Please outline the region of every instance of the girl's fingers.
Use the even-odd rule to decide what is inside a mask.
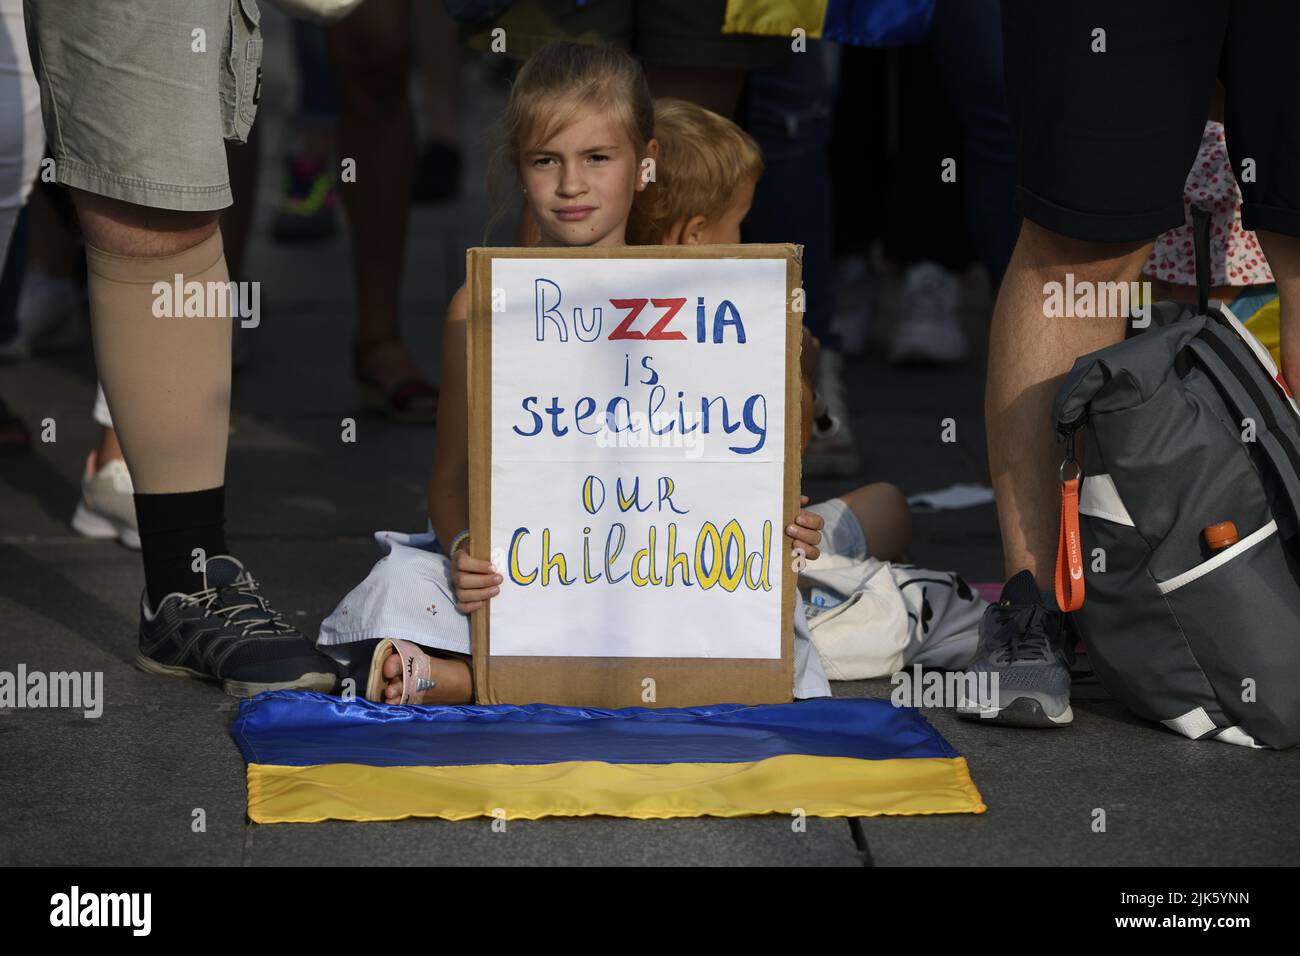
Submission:
[[[820,543],[822,536],[821,531],[813,528],[807,528],[796,525],[791,525],[786,530],[787,535],[797,541],[807,542],[815,545]]]
[[[815,547],[819,545],[822,537],[819,532],[804,529],[800,529],[798,533],[791,536],[796,540],[810,546]]]
[[[493,567],[490,560],[472,557],[462,549],[454,554],[452,562],[454,567],[458,570],[479,573],[493,573]]]
[[[488,588],[498,586],[501,582],[501,577],[492,573],[484,574],[477,574],[461,573],[453,577],[453,585],[458,591],[473,588]]]
[[[468,603],[485,601],[495,596],[499,593],[499,588],[493,587],[488,588],[483,588],[469,589],[461,588],[457,589],[456,594],[457,601],[463,603]]]
[[[800,539],[795,539],[792,548],[796,548],[802,550],[809,559],[813,559],[818,551],[820,540]]]
[[[795,522],[804,526],[815,529],[821,529],[824,525],[825,521],[823,517],[815,513],[809,512],[800,512],[796,517]]]
[[[800,498],[800,502],[801,506],[808,504],[810,500],[808,496],[801,494]]]
[[[456,552],[452,559],[454,571],[451,577],[457,604],[457,610],[466,615],[484,606],[485,602],[498,594],[503,577],[493,569],[492,562],[486,559],[474,558],[462,550]]]

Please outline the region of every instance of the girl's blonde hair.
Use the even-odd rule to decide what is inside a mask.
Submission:
[[[499,125],[498,144],[494,161],[498,183],[517,180],[518,165],[525,151],[544,143],[573,121],[580,111],[593,108],[611,113],[627,134],[639,161],[655,131],[654,106],[641,64],[624,50],[608,44],[555,41],[538,48],[521,66],[512,85],[508,106]]]
[[[661,98],[655,100],[655,133],[659,148],[654,181],[636,195],[627,231],[627,242],[634,244],[657,244],[675,223],[702,214],[710,223],[719,220],[734,204],[737,186],[749,178],[758,179],[764,168],[761,151],[755,140],[731,121],[699,105],[679,99]]]

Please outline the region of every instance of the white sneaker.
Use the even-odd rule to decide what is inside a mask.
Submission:
[[[124,546],[136,550],[141,548],[133,497],[133,486],[126,463],[121,459],[115,459],[96,469],[96,453],[93,449],[88,456],[82,482],[82,495],[71,522],[74,529],[84,536],[97,539],[117,538]]]
[[[968,348],[959,312],[961,286],[959,277],[933,262],[926,261],[913,265],[907,270],[897,296],[896,319],[887,357],[891,363],[925,362],[945,364],[958,364],[967,358]]]
[[[85,303],[80,286],[74,279],[52,276],[39,267],[30,267],[25,275],[16,310],[17,334],[0,348],[0,358],[16,359],[25,357],[35,351],[57,350],[77,347],[87,338],[88,324],[84,321]]]
[[[809,477],[831,477],[852,475],[856,473],[859,463],[858,449],[851,430],[843,380],[843,358],[841,354],[824,348],[820,353],[815,386],[812,433],[803,460],[803,473]]]

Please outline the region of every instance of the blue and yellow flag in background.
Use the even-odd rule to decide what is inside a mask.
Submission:
[[[795,28],[803,29],[810,38],[868,47],[894,47],[920,42],[928,31],[935,0],[728,0],[722,32],[791,37]]]
[[[243,700],[232,733],[247,762],[248,816],[255,822],[371,821],[423,817],[457,820],[504,813],[506,819],[599,815],[644,819],[804,812],[811,817],[981,813],[985,808],[963,760],[917,710],[874,699],[821,699],[762,706],[732,704],[676,709],[595,709],[544,705],[392,706],[307,692],[278,691]]]

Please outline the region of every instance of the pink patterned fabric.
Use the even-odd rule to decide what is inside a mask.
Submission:
[[[1186,181],[1184,199],[1187,214],[1185,224],[1162,235],[1157,241],[1143,271],[1147,276],[1177,285],[1194,286],[1196,282],[1190,207],[1194,203],[1213,212],[1210,241],[1211,286],[1244,286],[1270,283],[1275,280],[1254,232],[1242,229],[1240,212],[1241,196],[1227,151],[1222,123],[1208,121],[1205,128],[1199,153]]]

